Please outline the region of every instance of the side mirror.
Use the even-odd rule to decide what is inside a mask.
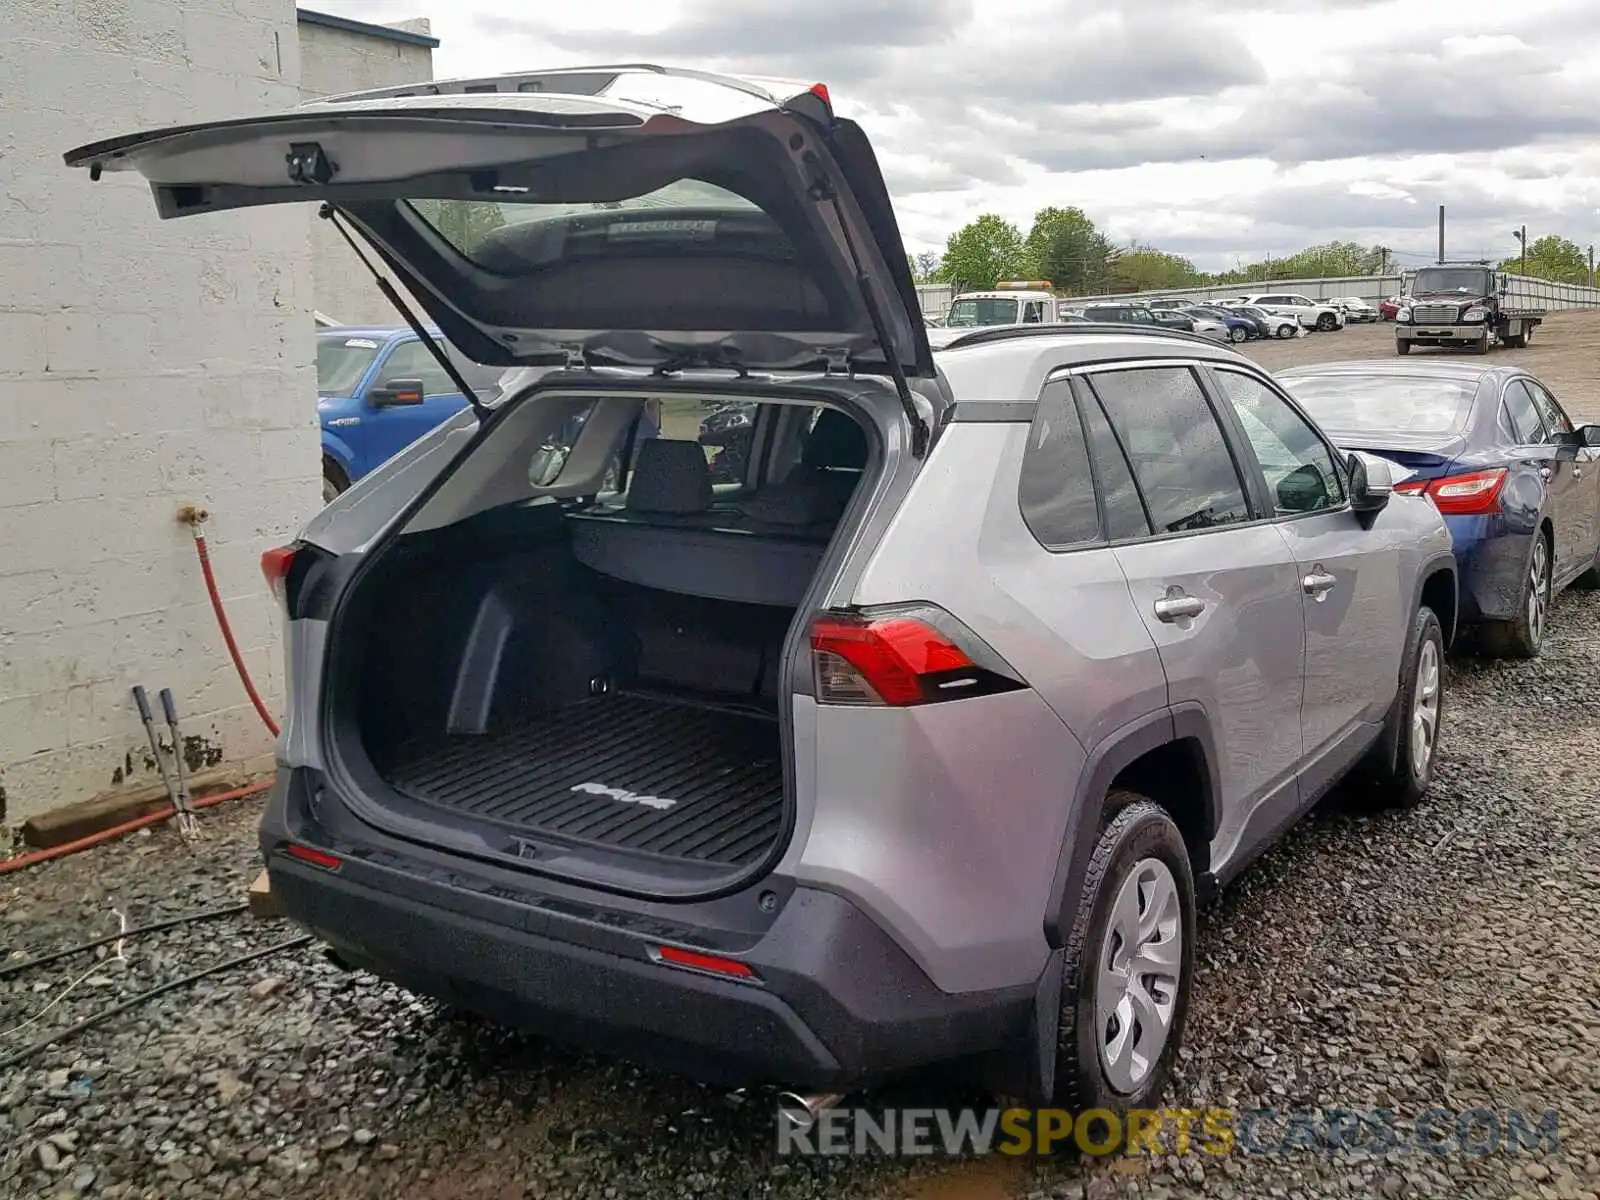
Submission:
[[[424,385],[422,379],[390,379],[381,387],[371,389],[368,394],[369,401],[376,407],[421,405],[424,401]]]
[[[1394,491],[1394,475],[1388,460],[1351,453],[1347,460],[1348,475],[1352,508],[1358,516],[1374,516],[1386,507]]]
[[[1580,448],[1600,448],[1600,424],[1587,424],[1578,426],[1574,431],[1558,434],[1558,444]]]

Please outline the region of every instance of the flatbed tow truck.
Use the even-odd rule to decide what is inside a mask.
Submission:
[[[1545,317],[1524,281],[1483,264],[1443,264],[1419,268],[1411,281],[1408,294],[1402,297],[1395,319],[1396,354],[1408,354],[1413,345],[1465,348],[1478,355],[1488,354],[1497,342],[1513,349],[1526,346]]]

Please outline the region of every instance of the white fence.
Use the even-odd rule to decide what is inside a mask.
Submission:
[[[1372,303],[1400,293],[1407,277],[1394,275],[1260,281],[1091,297],[1071,297],[1074,303],[1182,298],[1204,301],[1231,298],[1247,294],[1269,294],[1294,293],[1319,301],[1339,297],[1357,297]],[[1521,276],[1511,275],[1518,297],[1529,296],[1537,306],[1550,310],[1600,306],[1600,289]],[[944,315],[953,297],[949,284],[918,284],[918,291],[924,315]]]

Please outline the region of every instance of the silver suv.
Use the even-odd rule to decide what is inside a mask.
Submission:
[[[344,961],[497,1018],[709,1079],[832,1093],[932,1062],[956,1062],[1001,1093],[1117,1109],[1149,1101],[1176,1054],[1193,970],[1196,901],[1236,874],[1340,778],[1359,768],[1373,796],[1410,803],[1427,788],[1440,729],[1442,664],[1458,605],[1450,536],[1427,501],[1392,494],[1388,463],[1342,456],[1271,379],[1236,353],[1194,335],[1093,325],[976,331],[933,359],[882,175],[860,128],[834,116],[826,91],[647,68],[599,68],[451,83],[314,103],[282,115],[137,135],[72,151],[70,164],[145,173],[164,217],[308,199],[399,280],[452,342],[476,361],[513,368],[496,403],[469,408],[354,485],[262,565],[286,611],[289,700],[260,844],[282,905]]]

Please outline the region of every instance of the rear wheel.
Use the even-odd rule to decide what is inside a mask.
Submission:
[[[1409,653],[1395,700],[1387,716],[1382,735],[1363,763],[1362,773],[1371,785],[1371,798],[1382,806],[1409,807],[1421,801],[1431,781],[1443,714],[1443,675],[1444,645],[1441,624],[1432,610],[1423,606],[1415,615]]]
[[[1550,544],[1542,532],[1534,536],[1523,583],[1519,616],[1509,621],[1486,622],[1481,631],[1481,639],[1486,650],[1494,657],[1531,659],[1538,656],[1542,649],[1553,593]]]
[[[1113,791],[1090,860],[1066,946],[1054,1102],[1075,1111],[1099,1107],[1116,1114],[1147,1105],[1163,1092],[1181,1041],[1193,972],[1195,916],[1193,878],[1182,834],[1165,810],[1137,792]]]
[[[1247,332],[1242,326],[1231,326],[1228,331],[1228,341],[1235,343],[1240,343],[1246,340]]]
[[[333,459],[323,458],[323,482],[322,491],[324,504],[329,503],[350,486],[350,480],[341,465]]]

